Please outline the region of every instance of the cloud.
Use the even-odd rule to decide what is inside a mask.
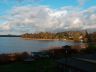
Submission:
[[[0,24],[0,33],[2,34],[6,33],[4,34],[11,34],[9,33],[16,34],[20,34],[28,32],[29,33],[42,32],[40,31],[45,32],[60,32],[74,30],[72,31],[83,30],[87,30],[85,29],[92,31],[96,30],[95,27],[96,29],[96,7],[92,7],[88,9],[84,10],[80,10],[79,8],[69,6],[67,7],[63,7],[59,9],[56,10],[46,6],[36,6],[38,7],[30,6],[22,6],[18,7],[14,7],[12,10],[11,9],[8,15],[4,16],[3,15],[3,20],[4,18],[6,22],[4,24]]]

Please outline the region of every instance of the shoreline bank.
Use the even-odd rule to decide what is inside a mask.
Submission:
[[[24,38],[22,39],[29,40],[48,40],[59,41],[69,41],[74,42],[74,40],[70,40],[60,39],[38,39],[28,38]]]

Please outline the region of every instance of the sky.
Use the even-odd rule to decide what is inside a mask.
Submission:
[[[87,30],[91,32],[92,32],[96,31],[96,0],[0,0],[0,34],[19,34],[28,33],[45,32],[55,32],[72,31],[72,30],[75,31]]]

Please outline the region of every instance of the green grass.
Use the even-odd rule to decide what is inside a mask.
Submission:
[[[31,62],[26,63],[28,62],[17,62],[9,64],[1,65],[0,66],[0,72],[57,72],[54,70],[56,70],[55,66],[56,68],[56,64],[54,60],[50,59],[42,59],[44,60],[39,60]]]

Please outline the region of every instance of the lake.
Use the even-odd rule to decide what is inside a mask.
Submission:
[[[35,52],[48,48],[58,46],[71,45],[75,45],[80,43],[69,42],[67,41],[63,41],[49,40],[26,40],[22,38],[18,37],[0,37],[0,54],[5,53],[10,53],[23,52]]]

